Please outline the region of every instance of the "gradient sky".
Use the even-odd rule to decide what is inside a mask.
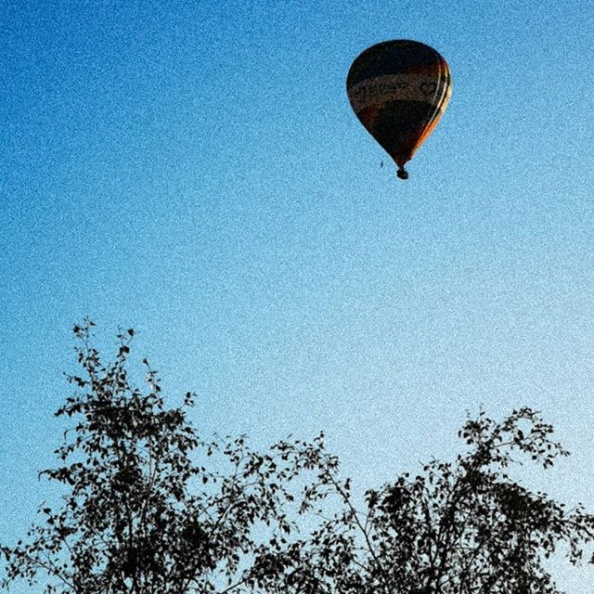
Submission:
[[[307,439],[324,429],[329,448],[341,457],[345,471],[362,489],[376,486],[434,456],[450,458],[458,449],[457,428],[481,406],[498,419],[523,404],[539,408],[574,456],[549,473],[529,472],[526,481],[568,502],[580,501],[594,511],[594,458],[592,451],[594,356],[594,85],[591,74],[594,9],[590,0],[563,2],[415,0],[383,1],[110,1],[6,0],[0,3],[0,394],[2,421],[0,436],[0,541],[11,541],[24,532],[49,486],[37,481],[37,471],[52,464],[51,451],[60,444],[62,426],[51,415],[71,391],[61,373],[75,370],[71,326],[89,315],[97,324],[97,344],[114,355],[117,327],[135,327],[134,354],[148,357],[160,372],[169,403],[176,406],[187,389],[199,393],[194,422],[205,435],[246,432],[257,447],[291,434]],[[437,129],[409,165],[410,180],[403,182],[350,110],[344,83],[351,62],[366,46],[393,38],[413,38],[435,47],[449,62],[454,80],[451,104]],[[559,570],[559,584],[574,594],[592,594],[593,570]]]

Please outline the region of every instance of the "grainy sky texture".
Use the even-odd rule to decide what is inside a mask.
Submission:
[[[321,430],[360,489],[376,486],[434,456],[449,458],[458,450],[456,429],[481,406],[498,419],[523,404],[539,408],[574,456],[549,473],[526,471],[529,483],[569,502],[581,501],[594,510],[594,458],[592,448],[594,365],[594,89],[591,75],[594,9],[590,0],[536,3],[523,0],[273,1],[2,1],[0,5],[0,402],[0,541],[12,541],[27,528],[41,499],[52,493],[36,473],[52,463],[51,451],[60,443],[62,427],[51,415],[70,392],[61,372],[75,370],[71,325],[89,315],[96,322],[98,345],[114,354],[117,326],[137,329],[133,352],[149,358],[161,374],[170,404],[177,405],[186,389],[199,393],[194,421],[204,434],[246,432],[259,447],[292,433],[306,439]],[[410,180],[397,180],[387,158],[352,113],[344,88],[350,63],[367,46],[394,37],[415,39],[435,47],[449,62],[454,80],[451,104],[437,129],[409,165]],[[558,582],[573,594],[592,594],[593,571],[560,569]]]

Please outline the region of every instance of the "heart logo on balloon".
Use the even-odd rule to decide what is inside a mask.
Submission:
[[[427,97],[430,95],[434,94],[437,88],[437,84],[433,82],[424,82],[420,85],[420,89],[423,94]]]

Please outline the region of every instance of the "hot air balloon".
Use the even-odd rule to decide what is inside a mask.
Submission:
[[[403,168],[436,126],[449,101],[451,93],[451,79],[449,67],[445,60],[437,51],[422,43],[409,40],[393,40],[377,44],[363,51],[354,61],[349,71],[346,84],[349,101],[356,115],[363,125],[392,158],[398,167],[397,176],[402,179],[408,179],[408,172]]]

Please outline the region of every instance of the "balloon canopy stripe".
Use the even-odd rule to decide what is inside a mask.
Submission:
[[[351,105],[357,113],[365,107],[375,104],[402,100],[419,101],[438,106],[442,104],[444,95],[449,85],[444,76],[437,84],[434,76],[400,74],[396,75],[390,75],[364,80],[354,85],[350,90]]]

